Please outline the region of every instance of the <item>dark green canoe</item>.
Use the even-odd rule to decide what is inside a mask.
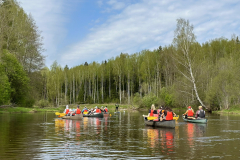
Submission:
[[[149,122],[145,116],[144,121],[145,125],[150,126],[156,127],[169,128],[175,128],[175,120],[168,121],[162,120],[164,121],[154,121],[150,120]]]
[[[185,118],[183,115],[183,120],[187,122],[196,123],[207,123],[207,119],[203,118],[199,119],[191,119]]]
[[[96,117],[103,118],[103,113],[96,113],[92,114],[83,114],[83,117]]]

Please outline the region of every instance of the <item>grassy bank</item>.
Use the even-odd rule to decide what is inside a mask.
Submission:
[[[0,113],[23,113],[46,112],[63,112],[66,106],[64,105],[63,107],[63,105],[59,107],[47,107],[41,108],[37,106],[32,107],[34,108],[15,107],[10,106],[6,107],[0,107]],[[86,106],[88,109],[95,108],[95,106],[98,106],[99,108],[107,106],[110,111],[114,111],[115,109],[115,104],[83,104],[79,105],[81,110]],[[119,104],[119,110],[134,110],[138,109],[138,106],[129,105],[125,104],[121,104],[120,106]],[[77,104],[72,104],[68,106],[70,107],[68,108],[75,109],[77,108]]]
[[[24,113],[39,112],[59,112],[63,109],[60,108],[56,108],[50,107],[43,108],[35,107],[31,108],[17,107],[0,107],[0,113]]]
[[[213,113],[222,114],[240,114],[240,109],[234,108],[227,110],[213,111]]]
[[[63,112],[66,106],[67,105],[62,105],[58,107],[47,107],[41,108],[37,106],[32,107],[34,108],[15,107],[0,107],[0,113],[19,113],[44,112]],[[107,106],[110,112],[111,110],[111,112],[115,111],[115,103],[112,103],[108,104],[81,104],[79,105],[81,110],[86,106],[89,109],[95,108],[95,106],[98,106],[99,108]],[[139,108],[139,106],[137,105],[119,104],[119,110],[136,110],[147,111],[151,108],[149,107],[143,108]],[[186,110],[186,108],[172,108],[174,112],[178,111],[185,112]],[[70,109],[75,109],[77,108],[77,104],[72,104],[68,105]],[[239,112],[240,114],[240,111]]]

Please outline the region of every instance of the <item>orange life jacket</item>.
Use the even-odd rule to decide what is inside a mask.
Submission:
[[[96,109],[96,113],[101,113],[101,110],[100,109]]]
[[[108,109],[107,108],[103,109],[106,111],[104,112],[108,112]]]
[[[167,114],[165,120],[173,120],[173,112],[171,112],[167,111]]]
[[[66,114],[70,113],[69,112],[69,109],[66,109]]]
[[[78,108],[77,107],[76,114],[80,114],[81,112],[82,111]]]
[[[154,116],[153,115],[154,110],[151,110],[150,115],[150,116]]]
[[[194,114],[192,110],[188,110],[187,116],[188,115],[190,117],[192,117]]]

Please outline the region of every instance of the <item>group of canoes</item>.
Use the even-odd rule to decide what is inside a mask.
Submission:
[[[102,118],[104,115],[105,114],[109,114],[109,112],[107,106],[105,108],[101,107],[101,110],[100,108],[96,106],[95,109],[89,109],[86,107],[81,111],[78,105],[76,109],[70,109],[67,104],[66,108],[63,113],[65,115],[60,117],[64,119],[82,119],[82,117],[98,117]]]
[[[156,110],[154,104],[150,107],[152,108],[149,110],[148,116],[144,116],[144,119],[145,125],[157,127],[164,127],[171,128],[175,128],[175,120],[176,114],[168,107],[160,107],[160,108]],[[191,106],[189,106],[187,111],[183,114],[183,120],[187,122],[200,123],[207,123],[207,119],[205,119],[205,112],[202,108],[202,106],[199,106],[199,110],[195,113]],[[195,115],[194,117],[194,113]]]

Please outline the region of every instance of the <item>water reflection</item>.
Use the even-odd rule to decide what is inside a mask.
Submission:
[[[159,148],[161,149],[156,151],[160,152],[159,151],[163,154],[171,154],[174,150],[174,143],[175,129],[158,128],[146,127],[146,129],[142,131],[144,131],[143,135],[147,137],[148,147],[152,148],[154,149]]]
[[[170,129],[146,127],[143,122],[142,113],[134,112],[127,112],[121,114],[99,118],[84,118],[81,120],[67,120],[56,118],[53,113],[41,114],[0,114],[0,159],[29,159],[121,159],[208,159],[212,158],[233,159],[239,159],[240,143],[239,132],[240,134],[240,116],[227,116],[229,117],[211,115],[207,124],[201,124],[187,123],[179,119],[175,129]]]

